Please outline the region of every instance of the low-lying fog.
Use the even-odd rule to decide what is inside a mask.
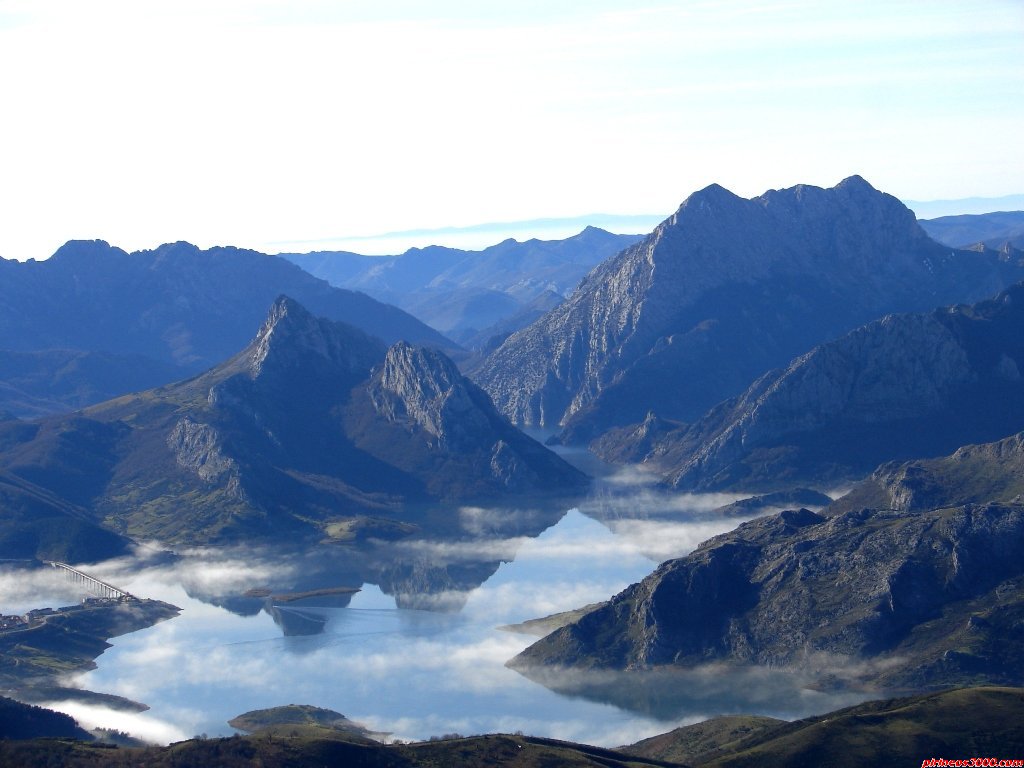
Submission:
[[[595,496],[534,538],[522,535],[452,540],[407,539],[378,547],[396,562],[380,572],[426,573],[429,595],[448,611],[403,609],[375,583],[365,583],[347,606],[309,608],[279,603],[276,619],[251,600],[247,609],[222,598],[264,585],[294,582],[308,565],[303,556],[272,557],[268,553],[192,551],[171,562],[142,551],[136,560],[110,561],[83,569],[141,597],[162,599],[184,609],[180,617],[114,640],[94,671],[77,677],[74,685],[143,702],[152,708],[141,714],[119,712],[73,702],[49,703],[88,725],[115,728],[158,742],[232,733],[227,720],[249,710],[299,702],[334,709],[376,731],[402,739],[421,739],[445,733],[522,732],[609,746],[624,744],[726,711],[795,717],[844,705],[849,701],[803,690],[793,677],[765,673],[733,681],[709,669],[683,683],[689,691],[669,712],[656,711],[629,696],[613,697],[623,708],[591,698],[559,695],[505,667],[505,663],[537,638],[497,628],[604,600],[651,572],[660,561],[690,552],[701,541],[736,527],[742,519],[710,516],[708,511],[736,497],[662,496],[638,478],[604,480]],[[48,569],[32,577],[4,572],[0,563],[1,612],[14,613],[41,606],[66,604],[75,597]],[[500,510],[460,509],[466,528],[488,529],[487,521],[504,515]],[[324,623],[321,634],[283,634],[291,619],[311,616]],[[330,551],[339,568],[339,580],[351,579],[350,549],[338,547]],[[466,585],[475,572],[484,583]],[[236,613],[200,599],[231,606]]]

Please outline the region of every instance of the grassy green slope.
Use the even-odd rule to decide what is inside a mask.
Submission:
[[[703,764],[723,768],[817,767],[827,765],[836,768],[872,765],[920,765],[922,760],[935,757],[953,759],[976,757],[1020,758],[1024,753],[1024,688],[993,688],[958,689],[916,697],[871,702],[821,716],[787,724],[734,745],[734,753]]]

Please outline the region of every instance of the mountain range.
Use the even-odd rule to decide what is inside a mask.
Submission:
[[[0,260],[0,350],[5,364],[0,373],[0,409],[27,416],[69,410],[132,391],[178,380],[218,364],[243,347],[277,295],[288,294],[321,316],[347,322],[390,343],[401,339],[457,352],[456,344],[401,310],[357,292],[334,288],[282,259],[238,248],[200,249],[187,243],[174,243],[130,254],[103,241],[70,241],[47,260],[22,262]]]
[[[285,253],[280,255],[335,286],[362,291],[378,299],[400,307],[469,348],[484,347],[492,336],[506,334],[533,321],[540,313],[533,310],[541,306],[545,312],[573,291],[584,275],[598,263],[641,239],[640,235],[617,235],[589,225],[580,233],[567,239],[546,241],[531,239],[521,243],[511,238],[478,252],[438,246],[411,249],[398,256],[364,256],[348,252]]]
[[[928,238],[906,206],[853,176],[831,189],[800,186],[746,200],[715,184],[692,195],[648,237],[596,267],[566,301],[528,327],[513,334],[470,374],[516,424],[562,426],[562,442],[586,442],[612,427],[641,422],[651,410],[663,418],[691,421],[722,400],[740,394],[755,378],[817,345],[892,311],[922,311],[948,303],[985,298],[1024,277],[1024,266],[993,253],[950,249]]]
[[[443,352],[399,342],[388,346],[352,326],[315,317],[292,299],[280,297],[250,344],[225,362],[192,379],[101,403],[78,413],[29,422],[9,420],[0,424],[0,469],[45,497],[87,512],[92,523],[122,535],[174,543],[215,543],[326,536],[329,525],[373,515],[440,501],[469,500],[524,493],[568,492],[582,488],[586,478],[544,447],[519,432],[495,411],[485,393],[463,377]]]
[[[1017,213],[918,222],[906,207],[855,175],[831,189],[800,186],[745,200],[716,185],[694,193],[646,239],[589,229],[566,241],[505,242],[479,253],[429,247],[386,258],[336,252],[285,256],[330,280],[403,305],[487,357],[477,358],[407,312],[309,275],[285,259],[232,248],[201,250],[184,242],[130,254],[101,241],[72,241],[46,262],[0,264],[0,557],[93,560],[125,554],[140,539],[179,545],[341,542],[406,535],[420,522],[461,531],[454,506],[545,494],[562,503],[587,488],[588,478],[511,424],[561,426],[560,443],[587,443],[606,461],[647,464],[675,490],[771,492],[719,510],[748,517],[757,506],[812,505],[753,519],[673,560],[606,601],[580,610],[508,664],[541,682],[606,674],[609,681],[678,671],[764,668],[797,674],[808,686],[833,691],[903,693],[957,686],[1024,684],[1024,385],[1024,256],[1015,245]],[[767,720],[713,723],[631,748],[639,763],[663,764],[681,743],[703,745],[685,759],[713,765],[826,764],[837,749],[862,760],[857,739],[882,739],[871,727],[923,729],[941,747],[934,725],[975,707],[998,714],[1020,706],[1020,693],[971,690],[877,703],[790,725]],[[498,569],[498,561],[450,563],[371,559],[346,561],[354,585],[369,575],[401,607],[477,585]],[[631,759],[607,750],[566,748],[548,740],[483,737],[472,744],[370,754],[367,744],[313,750],[391,764],[514,757],[525,749],[540,763],[561,757],[586,764],[627,765]],[[312,555],[286,602],[322,592]],[[219,596],[254,612],[273,594]],[[798,486],[831,487],[854,484],[833,502]],[[990,745],[972,735],[950,744]]]
[[[967,247],[980,244],[997,250],[1007,244],[1019,249],[1024,249],[1024,211],[1001,211],[992,213],[955,215],[920,221],[922,228],[936,241],[954,247]]]

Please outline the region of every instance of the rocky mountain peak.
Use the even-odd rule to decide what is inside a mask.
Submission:
[[[338,366],[347,371],[369,370],[383,351],[383,344],[353,327],[316,317],[293,299],[283,295],[275,301],[257,335],[246,351],[249,370],[255,379],[271,369],[299,367],[303,360],[318,359]]]
[[[681,208],[704,204],[734,204],[738,202],[742,203],[745,200],[718,183],[712,183],[704,188],[695,192],[688,196],[681,205]]]
[[[878,190],[875,188],[860,175],[855,174],[846,178],[836,185],[835,190],[850,194],[877,194]]]
[[[740,393],[756,377],[809,349],[888,312],[925,310],[946,302],[976,300],[999,290],[1024,273],[1019,266],[992,254],[984,257],[951,250],[929,239],[911,212],[898,199],[876,190],[861,177],[853,176],[830,189],[806,185],[771,191],[748,201],[715,184],[694,193],[648,237],[595,268],[566,302],[503,342],[475,372],[476,380],[488,391],[501,411],[518,423],[564,426],[563,441],[584,442],[612,427],[642,420],[648,407],[670,420],[692,421],[722,398]]]
[[[454,436],[467,437],[471,434],[489,432],[489,420],[480,405],[481,397],[486,401],[486,396],[460,374],[454,363],[440,352],[432,349],[415,347],[405,342],[398,342],[388,350],[371,394],[375,408],[390,421],[410,420],[435,438],[439,445],[451,443]]]

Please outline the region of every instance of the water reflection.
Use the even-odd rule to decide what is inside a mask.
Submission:
[[[749,681],[733,680],[714,696],[692,695],[694,684],[573,686],[544,679],[542,686],[504,665],[535,639],[496,628],[602,601],[650,573],[661,560],[686,554],[704,539],[735,527],[742,519],[714,512],[731,499],[669,495],[646,478],[611,477],[596,483],[593,495],[572,508],[556,505],[504,509],[464,507],[433,512],[445,525],[428,525],[429,515],[399,521],[385,538],[373,535],[374,525],[355,526],[360,535],[310,548],[192,550],[168,556],[149,549],[133,560],[109,561],[86,570],[139,595],[165,600],[185,609],[179,618],[113,641],[96,669],[77,680],[81,686],[146,702],[152,710],[128,724],[119,714],[54,702],[55,706],[97,725],[125,729],[165,741],[201,733],[228,734],[227,720],[247,710],[300,702],[336,710],[374,730],[407,740],[443,733],[523,732],[610,746],[629,742],[725,711],[753,711],[767,702],[749,697]],[[829,709],[834,699],[800,695],[791,707],[764,712],[808,714]]]

